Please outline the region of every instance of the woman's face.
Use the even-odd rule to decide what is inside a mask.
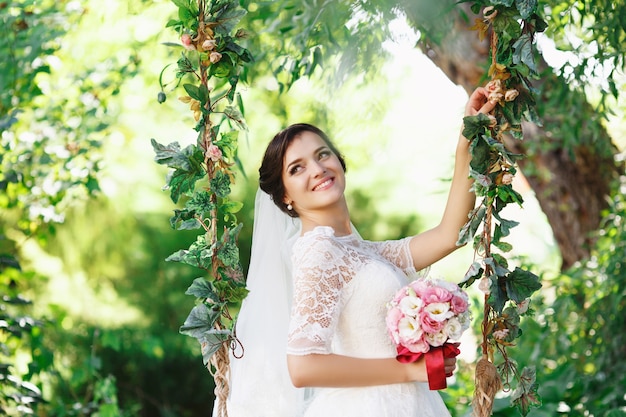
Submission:
[[[282,177],[285,190],[285,203],[290,203],[301,217],[310,211],[317,211],[332,207],[336,203],[343,201],[343,195],[345,188],[345,173],[339,160],[320,136],[310,131],[303,131],[293,139],[284,156]]]

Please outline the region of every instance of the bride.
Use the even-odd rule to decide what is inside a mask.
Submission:
[[[235,331],[244,349],[231,357],[230,395],[227,405],[229,417],[441,417],[449,414],[438,392],[429,390],[424,360],[406,364],[395,360],[396,352],[385,325],[386,305],[399,288],[407,284],[407,279],[455,250],[458,233],[475,203],[475,195],[470,191],[468,140],[460,136],[457,147],[454,173],[446,206],[440,223],[430,230],[400,240],[377,242],[362,240],[352,225],[345,195],[346,180],[344,159],[327,135],[317,127],[307,124],[295,124],[278,133],[268,145],[260,169],[260,190],[257,195],[251,262],[248,277],[249,296],[243,302]],[[478,88],[471,94],[465,109],[465,116],[491,112],[495,104],[488,101],[486,89]],[[446,375],[451,375],[456,366],[455,359],[445,359]]]

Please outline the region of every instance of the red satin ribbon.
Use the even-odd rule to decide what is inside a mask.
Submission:
[[[459,343],[446,343],[442,346],[438,347],[433,347],[426,353],[413,353],[403,346],[397,346],[397,354],[396,359],[402,363],[411,363],[416,361],[425,355],[426,368],[428,377],[429,387],[432,391],[447,388],[446,377],[452,375],[446,375],[444,365],[444,358],[453,358],[460,354],[460,350],[458,349]]]

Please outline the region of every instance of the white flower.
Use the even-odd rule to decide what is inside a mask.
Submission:
[[[434,347],[442,346],[447,340],[448,338],[447,334],[443,331],[441,331],[433,334],[427,334],[426,333],[425,338],[430,345]]]
[[[450,339],[456,340],[460,339],[463,331],[463,327],[461,323],[458,318],[452,316],[447,322],[444,327],[443,332],[447,334]]]
[[[401,340],[416,340],[420,338],[422,334],[422,330],[417,320],[413,317],[405,316],[398,323],[398,333]]]
[[[415,317],[418,316],[420,310],[423,304],[422,300],[416,296],[407,295],[407,296],[401,299],[399,303],[399,306],[402,312],[406,315]]]
[[[450,309],[450,304],[447,302],[441,302],[439,303],[432,303],[424,307],[424,311],[428,312],[429,316],[434,320],[438,322],[442,322],[447,319],[453,316],[454,314]]]

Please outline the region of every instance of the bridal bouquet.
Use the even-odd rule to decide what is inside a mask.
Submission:
[[[458,285],[442,280],[426,278],[416,280],[399,290],[389,304],[386,320],[387,327],[397,349],[397,358],[400,362],[407,363],[413,362],[425,356],[427,370],[430,389],[434,390],[446,388],[444,365],[444,358],[456,357],[460,353],[458,346],[462,333],[470,326],[470,314],[468,308],[468,296]]]

